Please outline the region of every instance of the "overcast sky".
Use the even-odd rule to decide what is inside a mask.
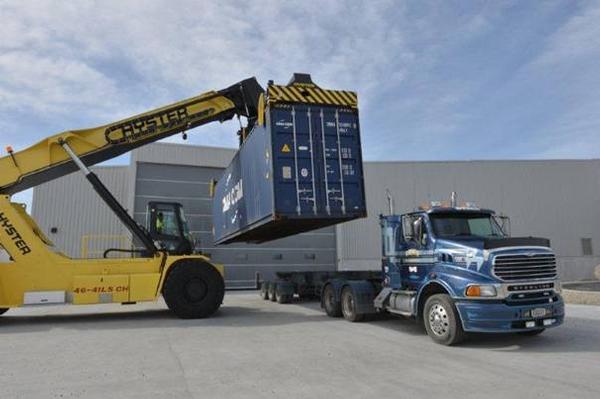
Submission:
[[[270,79],[285,84],[293,72],[310,72],[315,82],[324,87],[358,91],[365,160],[449,160],[476,159],[600,158],[600,1],[285,1],[63,1],[0,1],[0,146],[12,145],[17,150],[59,131],[99,125],[209,90],[218,90],[249,76],[256,76],[263,85]],[[235,147],[237,121],[201,127],[190,133],[189,143]]]

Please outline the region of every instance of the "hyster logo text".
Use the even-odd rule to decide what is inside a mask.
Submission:
[[[30,248],[13,225],[11,224],[9,220],[4,213],[0,212],[0,228],[3,228],[4,230],[9,236],[14,243],[17,248],[23,255],[27,255],[31,252]]]
[[[222,201],[223,208],[223,212],[227,211],[240,200],[243,198],[243,189],[242,180],[241,180],[235,184],[224,197]]]
[[[198,124],[214,114],[215,108],[208,108],[192,114],[188,113],[188,108],[184,107],[177,107],[142,116],[108,127],[105,131],[105,135],[107,142],[114,145],[128,143],[134,143],[145,138],[176,130],[183,130],[197,126]]]

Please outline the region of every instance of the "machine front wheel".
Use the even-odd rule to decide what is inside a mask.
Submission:
[[[210,264],[198,261],[190,260],[185,260],[174,265],[168,276],[163,288],[163,296],[168,307],[172,311],[179,317],[183,319],[192,319],[209,317],[217,311],[222,303],[225,289],[222,275]]]

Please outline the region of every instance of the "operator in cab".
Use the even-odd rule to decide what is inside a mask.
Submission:
[[[158,234],[162,234],[164,229],[164,214],[161,212],[160,211],[157,215],[156,222],[156,231]]]

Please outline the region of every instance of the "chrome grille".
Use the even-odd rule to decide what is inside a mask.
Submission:
[[[557,276],[556,259],[554,254],[546,253],[537,253],[533,254],[517,254],[499,255],[495,256],[493,266],[495,275],[499,278],[505,281],[513,281],[554,278]]]

